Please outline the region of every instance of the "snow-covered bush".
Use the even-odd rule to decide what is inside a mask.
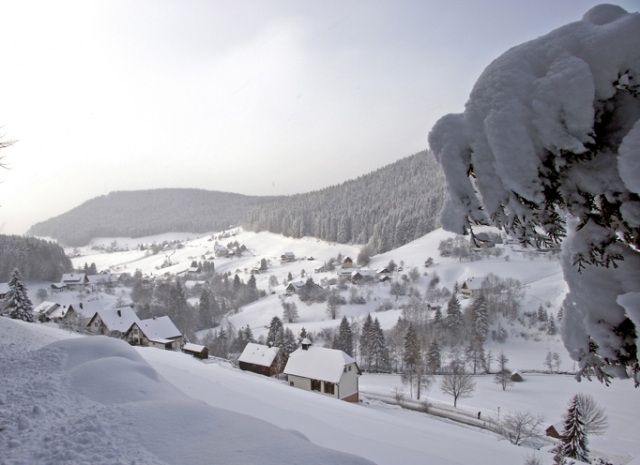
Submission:
[[[562,27],[544,36],[511,49],[490,64],[477,81],[463,114],[449,114],[440,119],[429,134],[429,143],[446,176],[449,196],[441,214],[441,223],[445,229],[461,234],[470,233],[474,225],[492,224],[525,243],[551,247],[563,239],[562,267],[570,291],[564,302],[563,339],[572,358],[579,361],[582,375],[594,374],[600,379],[634,376],[637,385],[640,381],[637,338],[640,318],[640,175],[640,13],[629,13],[615,5],[600,5],[589,10],[581,20]]]

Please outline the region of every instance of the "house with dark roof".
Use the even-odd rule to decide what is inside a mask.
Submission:
[[[305,390],[319,393],[323,395],[351,402],[358,402],[359,398],[358,377],[361,373],[354,359],[343,351],[312,346],[310,339],[302,340],[302,346],[290,355],[284,370],[290,386]]]

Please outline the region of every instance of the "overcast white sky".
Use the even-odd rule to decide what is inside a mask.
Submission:
[[[0,124],[6,139],[18,139],[18,143],[2,152],[12,170],[0,170],[0,234],[22,234],[34,223],[53,217],[105,192],[168,187],[190,187],[258,195],[289,194],[313,190],[354,178],[426,148],[429,129],[443,113],[461,112],[473,85],[484,68],[503,51],[580,18],[590,7],[603,2],[583,0],[268,1],[46,1],[0,0]],[[640,0],[616,2],[629,11],[639,11]]]

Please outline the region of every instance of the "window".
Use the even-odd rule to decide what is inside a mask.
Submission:
[[[292,381],[289,382],[290,386],[294,386],[294,382]]]
[[[348,371],[351,371],[351,368],[353,367],[349,366],[348,369]]]
[[[331,394],[332,396],[335,392],[335,384],[333,383],[328,382],[324,382],[324,393]]]
[[[138,329],[136,328],[133,329],[133,334],[138,335]]]
[[[311,390],[314,391],[321,391],[321,381],[312,379],[311,382]]]

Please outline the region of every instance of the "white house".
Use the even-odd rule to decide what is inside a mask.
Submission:
[[[82,273],[70,273],[62,275],[61,284],[69,290],[76,291],[80,291],[84,290],[87,283],[87,279],[86,274]]]
[[[125,334],[132,324],[140,321],[138,317],[131,307],[123,307],[115,309],[101,309],[96,312],[89,322],[87,327],[88,331],[97,334],[102,334],[113,337],[120,337]]]
[[[312,346],[309,340],[305,339],[301,347],[290,355],[284,371],[291,386],[310,391],[314,391],[330,397],[351,402],[359,402],[358,377],[361,373],[354,359],[343,351]]]
[[[0,299],[5,299],[10,289],[8,283],[0,283]]]
[[[460,288],[461,293],[463,298],[468,299],[472,298],[478,295],[481,291],[484,278],[470,278],[464,282]]]
[[[301,281],[294,281],[290,283],[289,284],[286,288],[285,291],[288,295],[291,295],[296,293],[302,288],[305,286],[305,282],[300,280]]]
[[[88,275],[86,278],[88,284],[92,290],[98,290],[99,286],[112,287],[120,282],[121,275],[117,274],[107,273],[102,273],[104,274]]]
[[[73,312],[74,310],[71,305],[65,305],[48,301],[44,301],[36,307],[33,310],[34,315],[38,316],[38,318],[44,321],[57,320],[65,317],[69,311]]]
[[[138,345],[158,348],[162,349],[180,351],[182,343],[182,335],[172,321],[167,315],[162,317],[154,317],[150,319],[133,322],[124,334],[123,338],[133,345]]]

